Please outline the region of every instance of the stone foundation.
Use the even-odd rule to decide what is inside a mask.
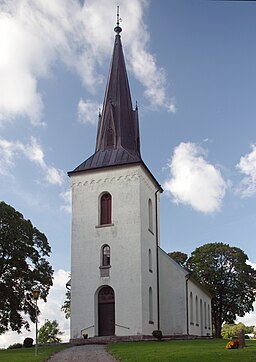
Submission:
[[[70,344],[73,345],[100,344],[104,344],[120,342],[125,342],[146,341],[157,341],[157,339],[150,335],[134,335],[130,336],[109,336],[93,337],[86,339],[82,338],[70,339]],[[184,340],[205,339],[212,339],[212,337],[201,337],[190,335],[174,335],[172,336],[163,336],[162,340],[164,341],[175,340]]]

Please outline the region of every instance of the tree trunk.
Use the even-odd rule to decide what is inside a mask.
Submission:
[[[221,331],[221,322],[220,324],[218,320],[217,323],[215,325],[215,337],[218,338],[222,338]]]
[[[213,323],[215,331],[215,337],[218,338],[222,338],[221,334],[221,330],[222,324],[221,317],[216,313],[215,312],[213,308]]]

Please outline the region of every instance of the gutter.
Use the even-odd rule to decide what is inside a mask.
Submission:
[[[163,191],[161,187],[160,185],[160,187],[155,193],[155,210],[156,228],[156,264],[157,288],[157,329],[160,330],[160,304],[159,277],[159,255],[158,248],[159,240],[158,221],[158,205],[157,194],[160,190],[161,193]]]

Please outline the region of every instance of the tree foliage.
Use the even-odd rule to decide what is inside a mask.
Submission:
[[[3,202],[0,202],[0,334],[4,333],[9,330],[20,332],[22,327],[29,329],[29,325],[28,321],[24,319],[24,314],[29,316],[32,321],[35,322],[35,305],[32,294],[32,287],[38,286],[41,292],[40,297],[45,301],[52,283],[53,270],[46,258],[50,255],[51,249],[48,243],[46,236],[33,226],[30,220],[24,219],[22,214]]]
[[[61,342],[61,338],[59,336],[63,335],[63,333],[59,328],[58,323],[56,320],[50,321],[51,320],[46,320],[45,324],[39,329],[38,338],[38,342],[41,344],[59,343]]]
[[[256,272],[251,266],[246,263],[248,259],[247,255],[239,248],[235,247],[231,247],[227,244],[219,243],[209,243],[195,249],[188,260],[187,265],[192,274],[212,295],[212,312],[213,322],[215,329],[216,337],[221,337],[221,327],[224,322],[229,323],[233,323],[237,316],[243,316],[248,312],[253,311],[253,303],[255,299],[256,281]]]
[[[188,258],[188,255],[185,253],[178,251],[173,251],[175,252],[171,252],[167,254],[176,262],[181,266],[184,267],[186,267],[186,263]]]
[[[225,323],[222,327],[222,331],[221,333],[223,338],[231,338],[237,336],[239,331],[244,330],[245,334],[248,334],[253,333],[254,329],[254,326],[246,326],[242,323],[241,322],[237,324],[231,324]]]
[[[69,290],[67,290],[65,296],[66,294],[66,299],[61,307],[61,311],[63,311],[65,315],[65,318],[68,319],[70,318],[71,312],[71,291]]]

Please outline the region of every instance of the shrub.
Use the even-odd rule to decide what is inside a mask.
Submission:
[[[245,335],[244,338],[246,339],[250,339],[249,335]]]
[[[22,348],[22,344],[20,343],[15,343],[11,345],[7,348],[10,349],[15,349]]]
[[[33,343],[33,339],[29,337],[25,338],[25,339],[23,343],[23,346],[27,348],[32,347]]]
[[[158,338],[156,339],[161,340],[163,336],[162,333],[162,331],[160,330],[154,330],[152,333],[153,337]]]

